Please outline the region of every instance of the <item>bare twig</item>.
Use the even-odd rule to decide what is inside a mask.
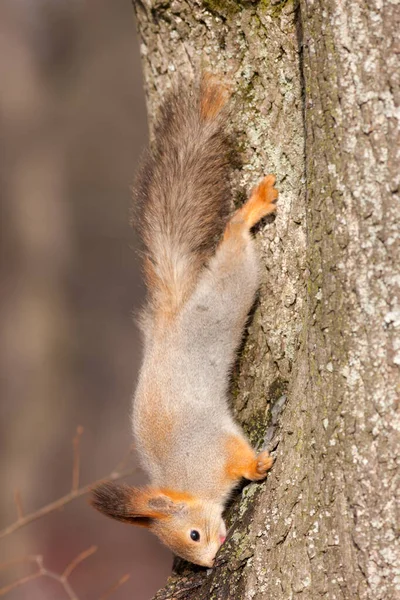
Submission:
[[[108,475],[89,484],[79,487],[80,465],[80,439],[83,433],[83,428],[78,426],[72,442],[73,446],[72,486],[70,492],[58,499],[28,514],[24,513],[19,489],[15,491],[14,496],[18,517],[15,522],[0,531],[0,539],[5,537],[36,520],[63,507],[71,501],[88,493],[96,486],[107,480],[115,481],[136,472],[139,468],[126,468],[131,451],[124,458]],[[24,576],[9,584],[0,588],[0,597],[15,589],[42,576],[55,580],[61,584],[69,600],[79,600],[68,580],[71,574],[80,563],[96,552],[97,546],[91,546],[72,560],[61,575],[47,569],[44,565],[42,556],[30,555],[3,563],[0,567],[0,571],[15,565],[26,563],[36,564],[37,568],[35,572]],[[127,574],[122,577],[103,595],[101,600],[105,600],[131,577]]]
[[[24,515],[22,501],[21,497],[20,490],[16,489],[14,493],[14,498],[17,510],[17,512],[18,520],[22,519]]]
[[[5,568],[5,565],[11,566],[12,564],[16,564],[24,562],[28,562],[35,563],[37,567],[37,571],[26,576],[22,577],[8,585],[0,588],[0,596],[4,596],[9,592],[33,580],[42,576],[52,579],[60,583],[64,590],[70,600],[79,600],[71,586],[68,579],[73,570],[84,560],[96,552],[97,547],[93,546],[82,552],[69,564],[61,575],[50,570],[44,566],[43,557],[39,555],[35,556],[28,556],[18,560],[12,561],[0,566],[0,569]]]
[[[97,546],[93,545],[85,551],[79,554],[76,558],[72,560],[70,564],[67,566],[62,575],[62,578],[67,579],[71,574],[76,567],[84,560],[93,554],[98,550]]]
[[[28,555],[23,557],[16,559],[0,564],[0,571],[7,569],[12,566],[20,564],[27,562],[29,563],[32,562],[36,562],[37,557],[34,555]]]
[[[134,445],[132,444],[129,450],[117,465],[111,473],[110,477],[119,472],[125,470],[125,468],[128,463],[134,449]]]
[[[41,576],[43,574],[39,571],[19,579],[12,583],[8,585],[1,588],[0,589],[0,596],[4,596],[5,595],[9,592],[20,586],[25,584]]]
[[[108,600],[108,599],[115,591],[129,580],[130,576],[130,574],[126,574],[120,578],[117,582],[106,591],[104,595],[103,594],[99,600]]]
[[[73,459],[72,482],[71,491],[76,491],[79,487],[80,465],[80,439],[82,435],[84,430],[82,426],[77,426],[76,434],[73,439]]]
[[[72,486],[71,491],[60,498],[46,505],[39,509],[28,514],[24,515],[19,491],[15,491],[15,501],[18,513],[18,519],[13,523],[0,531],[0,539],[5,537],[34,521],[50,513],[63,507],[71,501],[84,495],[91,491],[91,489],[107,480],[115,481],[139,471],[138,467],[127,469],[123,468],[126,464],[131,453],[130,451],[107,476],[79,488],[80,454],[79,449],[80,439],[83,433],[83,427],[78,425],[73,441],[73,455]]]
[[[0,539],[11,534],[30,523],[56,510],[61,508],[73,500],[86,494],[91,491],[91,489],[107,480],[115,481],[124,477],[132,474],[138,470],[138,468],[133,468],[122,472],[118,472],[114,471],[107,476],[68,493],[60,498],[27,515],[0,531]]]

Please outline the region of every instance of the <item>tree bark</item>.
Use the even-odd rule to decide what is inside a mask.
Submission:
[[[230,125],[242,163],[232,166],[232,197],[239,202],[265,172],[277,173],[280,196],[276,219],[260,227],[256,234],[263,265],[263,280],[259,299],[240,357],[233,387],[233,411],[258,446],[266,442],[277,458],[266,483],[246,485],[228,509],[229,536],[219,555],[217,567],[211,573],[177,562],[169,584],[155,596],[159,599],[291,599],[394,599],[400,592],[397,506],[399,487],[400,426],[398,413],[400,352],[399,257],[398,225],[399,219],[399,49],[400,9],[398,1],[302,0],[299,5],[291,0],[236,1],[232,0],[144,0],[135,4],[139,28],[150,123],[166,91],[177,77],[188,78],[202,69],[225,75],[232,84],[237,105]]]

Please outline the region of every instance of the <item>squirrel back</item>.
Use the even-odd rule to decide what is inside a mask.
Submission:
[[[230,195],[228,185],[228,143],[224,125],[227,115],[226,104],[228,97],[227,89],[210,76],[203,76],[200,83],[194,84],[190,89],[181,87],[171,93],[162,107],[155,130],[156,144],[146,154],[136,182],[134,196],[138,226],[144,246],[144,271],[148,297],[145,318],[168,321],[177,314],[192,292],[202,268],[212,255],[225,226],[230,206]]]

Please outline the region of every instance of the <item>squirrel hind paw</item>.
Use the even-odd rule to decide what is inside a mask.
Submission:
[[[274,175],[270,174],[265,177],[254,189],[248,201],[243,208],[243,215],[247,225],[251,228],[260,220],[267,215],[270,214],[276,210],[276,201],[279,195],[278,191],[274,186],[276,179]]]
[[[231,220],[232,223],[244,223],[247,228],[250,229],[259,221],[264,217],[276,210],[276,206],[275,202],[278,197],[278,190],[274,186],[276,179],[274,175],[268,175],[254,188],[248,201],[236,212]]]
[[[260,212],[265,211],[265,215],[277,209],[275,202],[277,199],[279,194],[277,189],[274,186],[276,179],[275,175],[269,174],[257,185],[252,194],[252,197],[254,197],[254,201],[259,205]]]

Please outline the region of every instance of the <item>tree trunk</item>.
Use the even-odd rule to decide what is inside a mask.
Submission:
[[[400,426],[396,410],[400,389],[400,322],[397,224],[399,220],[399,47],[395,37],[400,28],[399,1],[301,0],[300,6],[290,0],[239,1],[235,0],[144,0],[135,4],[142,42],[141,47],[150,119],[176,76],[189,77],[203,69],[228,76],[237,104],[231,127],[242,164],[232,165],[232,197],[239,202],[264,173],[276,172],[280,194],[276,219],[260,227],[256,234],[264,268],[260,298],[242,350],[233,387],[233,411],[255,442],[275,450],[276,462],[265,484],[247,484],[228,510],[229,536],[219,555],[217,567],[211,573],[177,562],[169,584],[155,596],[159,599],[312,599],[394,599],[400,592],[398,529],[396,499],[399,489]]]

